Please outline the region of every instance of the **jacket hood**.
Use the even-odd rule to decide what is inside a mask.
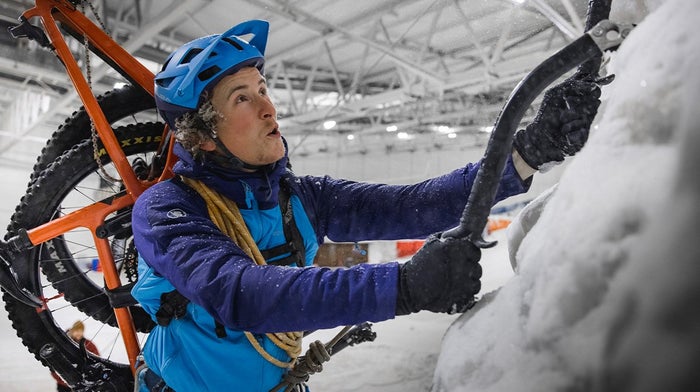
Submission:
[[[179,160],[173,168],[175,174],[198,180],[235,202],[240,208],[247,209],[255,208],[264,209],[274,208],[278,203],[279,193],[279,182],[286,169],[288,161],[288,151],[286,141],[283,140],[285,147],[285,155],[278,161],[252,173],[225,167],[210,159],[196,159],[179,143],[175,144],[174,151]]]

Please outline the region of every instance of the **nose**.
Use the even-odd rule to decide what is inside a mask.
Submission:
[[[268,99],[262,99],[261,102],[260,114],[262,119],[276,119],[276,109],[273,103]]]

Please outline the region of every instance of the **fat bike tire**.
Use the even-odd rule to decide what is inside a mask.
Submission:
[[[154,98],[139,86],[127,85],[122,88],[111,90],[97,97],[98,103],[102,109],[108,122],[115,128],[138,122],[159,121],[155,109],[156,105]],[[91,138],[91,120],[83,106],[74,112],[58,128],[47,141],[35,163],[30,179],[30,185],[41,173],[46,168],[65,152],[84,140]]]
[[[108,185],[94,159],[92,141],[86,140],[66,152],[36,178],[16,209],[8,229],[8,237],[16,234],[19,229],[36,227],[68,212],[68,208],[77,209],[122,191],[118,185]],[[111,326],[116,326],[116,320],[99,274],[92,274],[97,257],[91,237],[84,233],[68,233],[41,244],[28,252],[26,263],[16,263],[19,269],[24,265],[36,266],[63,298],[86,315]],[[163,126],[159,123],[138,123],[115,129],[115,134],[127,156],[131,159],[146,157],[158,148],[162,135]],[[130,276],[122,277],[123,285],[136,279],[133,266],[136,251],[131,247],[120,245],[131,241],[130,231],[117,238],[110,238],[113,251],[120,248],[120,253],[112,255],[121,271]],[[132,306],[131,311],[137,331],[148,332],[155,325],[141,307]],[[110,158],[106,153],[101,156],[101,165],[109,166]],[[96,192],[94,198],[87,197],[85,189]],[[37,271],[32,271],[27,276],[35,276]],[[38,280],[36,289],[42,290]],[[84,185],[90,179],[92,184]],[[94,191],[97,186],[101,190]]]
[[[25,251],[25,262],[15,264],[21,275],[30,277],[29,289],[47,299],[58,293],[62,300],[82,313],[110,326],[116,326],[116,320],[108,298],[104,293],[104,284],[82,253],[94,252],[94,246],[89,245],[87,233],[79,233],[73,238],[70,232]],[[53,369],[73,369],[80,374],[82,386],[87,386],[86,390],[109,391],[131,391],[133,387],[132,374],[128,364],[110,359],[108,354],[104,357],[85,354],[65,333],[65,320],[62,326],[56,314],[63,309],[54,310],[49,306],[39,311],[23,304],[7,294],[3,294],[5,306],[12,324],[23,343],[40,362]],[[46,168],[33,182],[27,193],[22,199],[8,227],[8,237],[16,234],[18,229],[36,227],[70,211],[64,211],[67,205],[79,208],[110,196],[108,190],[116,194],[123,190],[113,184],[105,186],[106,181],[93,157],[92,140],[85,140],[67,151]],[[115,134],[131,163],[146,160],[158,148],[162,135],[163,125],[159,123],[138,123],[115,129]],[[130,309],[137,332],[148,332],[155,324],[139,306],[131,306]],[[86,197],[89,189],[98,194],[95,198],[89,197],[82,206],[72,196]],[[109,172],[111,159],[105,153],[101,158],[101,163]],[[119,238],[122,243],[130,241],[130,231]],[[47,348],[56,353],[49,361],[46,357]],[[75,381],[76,374],[62,375],[67,380],[72,377]],[[122,247],[124,252],[134,252],[132,247]],[[89,371],[81,371],[86,363],[90,364]],[[125,255],[114,255],[116,261]],[[118,242],[116,238],[109,238],[112,243]],[[81,239],[86,239],[84,244],[77,243]],[[96,380],[85,379],[86,374]],[[95,186],[102,184],[100,188],[95,191]]]

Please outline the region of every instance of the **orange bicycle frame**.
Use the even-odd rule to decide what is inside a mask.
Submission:
[[[34,228],[27,230],[27,236],[34,246],[57,237],[75,228],[82,227],[89,229],[92,235],[103,271],[106,289],[116,290],[121,284],[108,239],[99,237],[97,231],[108,215],[133,204],[137,197],[152,184],[171,176],[170,169],[174,162],[172,151],[173,139],[169,142],[166,168],[159,178],[153,181],[142,181],[137,178],[109,123],[79,65],[70,50],[63,35],[59,29],[57,22],[83,36],[95,51],[109,58],[115,69],[123,71],[133,81],[153,96],[153,74],[70,3],[65,0],[36,0],[35,7],[24,12],[21,17],[27,20],[36,17],[40,19],[53,50],[63,63],[72,82],[105,148],[122,180],[126,191],[109,200],[100,201]],[[133,372],[140,349],[132,317],[127,306],[114,310],[130,364]]]

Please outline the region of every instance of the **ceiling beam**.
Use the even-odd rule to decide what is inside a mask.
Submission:
[[[284,18],[321,36],[324,36],[332,32],[337,33],[353,41],[362,43],[383,54],[394,61],[395,64],[440,87],[444,82],[441,78],[437,77],[430,71],[422,67],[422,65],[407,59],[386,45],[364,37],[338,25],[324,20],[288,3],[271,5],[261,0],[250,0],[250,2],[268,11],[270,11]],[[274,56],[270,56],[269,61],[274,62],[277,58]]]
[[[492,51],[490,59],[490,63],[492,64],[500,60],[504,50],[506,42],[510,35],[512,30],[513,24],[511,23],[506,23],[501,33],[497,42]],[[518,7],[512,7],[508,14],[507,19],[512,19],[516,15],[518,11]]]
[[[485,68],[485,74],[487,78],[491,78],[489,76],[492,72],[492,65],[489,57],[481,43],[477,35],[471,26],[471,23],[468,17],[460,5],[458,0],[454,0],[454,5],[464,22],[464,26],[467,32],[467,36],[472,43],[475,47],[477,53],[481,59]]]
[[[578,38],[583,33],[583,29],[578,30],[567,20],[548,4],[542,0],[530,0],[528,4],[533,7],[546,17],[567,37],[572,40]]]
[[[384,15],[393,11],[394,8],[399,5],[404,7],[423,0],[393,0],[389,1],[376,1],[377,7],[368,9],[364,12],[343,22],[342,26],[347,29],[351,29],[367,21],[375,18],[379,15]],[[295,53],[298,49],[297,47],[289,47],[267,58],[267,62],[273,62],[280,61],[279,58],[284,58],[291,54]],[[340,31],[334,30],[332,31],[324,31],[322,35],[318,35],[314,38],[308,41],[307,44],[312,44],[318,42],[323,39],[327,39],[341,35]],[[299,18],[283,13],[278,15],[296,25],[302,21],[296,20]],[[268,4],[259,0],[253,1],[253,3],[263,10],[270,11]],[[317,30],[309,29],[313,32],[317,32]]]
[[[498,77],[493,79],[486,75],[482,68],[475,67],[463,72],[451,74],[446,82],[442,91],[460,90],[472,94],[515,85],[545,57],[551,52],[545,44],[544,47],[540,39],[527,43],[527,41],[540,36],[545,29],[525,37],[516,37],[510,40],[504,39],[502,52],[510,51],[514,52],[511,58],[494,63],[493,70]],[[377,94],[367,95],[361,99],[332,107],[325,107],[288,117],[280,120],[280,124],[286,132],[295,133],[303,133],[314,129],[321,122],[331,117],[335,118],[338,123],[366,116],[366,112],[382,105],[399,100],[410,100],[415,99],[404,84],[404,87]]]
[[[579,32],[579,34],[583,34],[585,30],[584,24],[582,18],[577,14],[575,9],[573,5],[570,0],[561,0],[561,2],[568,14],[569,18],[574,26],[575,30]]]

